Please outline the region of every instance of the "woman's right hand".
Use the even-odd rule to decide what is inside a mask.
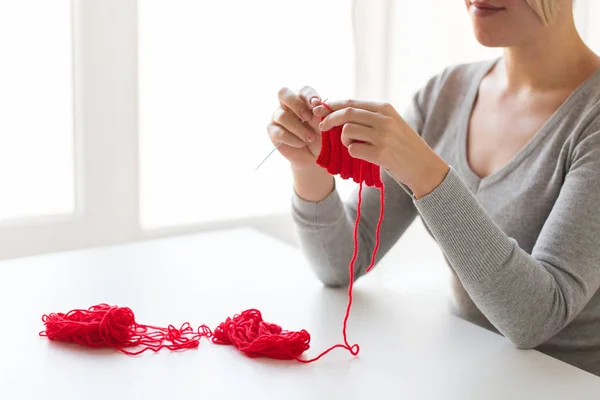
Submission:
[[[315,166],[321,147],[321,133],[318,127],[321,119],[313,114],[313,108],[321,103],[321,98],[312,87],[304,87],[296,93],[285,87],[278,91],[278,98],[280,106],[274,113],[267,127],[267,131],[271,140],[275,146],[281,144],[277,150],[291,163],[292,168],[299,169]]]

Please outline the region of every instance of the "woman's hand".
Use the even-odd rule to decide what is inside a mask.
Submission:
[[[321,149],[321,132],[318,128],[320,118],[313,113],[313,109],[322,102],[320,97],[315,90],[310,87],[304,87],[296,93],[287,88],[280,89],[278,95],[280,106],[275,112],[267,127],[268,134],[274,145],[279,145],[279,152],[290,161],[294,179],[294,189],[297,195],[304,200],[316,202],[321,201],[334,190],[334,179],[327,171],[319,166],[316,162]]]
[[[315,90],[310,87],[305,87],[296,92],[284,87],[278,91],[278,98],[280,106],[274,113],[267,127],[269,136],[274,145],[280,145],[279,152],[290,161],[293,169],[301,169],[307,167],[314,167],[321,148],[321,138],[318,126],[320,119],[313,114],[313,108],[321,103],[321,99]]]
[[[318,127],[322,131],[327,131],[336,126],[343,126],[342,135],[342,142],[348,149],[351,156],[373,163],[387,170],[399,181],[408,186],[417,198],[422,197],[434,190],[444,179],[450,168],[403,119],[392,106],[386,103],[347,100],[328,103],[333,112],[321,105],[314,108],[313,113],[320,117],[325,117]]]

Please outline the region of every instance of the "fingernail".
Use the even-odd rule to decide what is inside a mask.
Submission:
[[[318,106],[313,109],[313,113],[316,115],[320,114],[322,112],[323,108],[322,106]]]
[[[321,122],[319,125],[319,129],[322,130],[323,130],[324,126],[325,126],[324,122]]]
[[[301,114],[304,120],[309,120],[313,117],[312,116],[309,110],[305,109],[303,109],[302,111],[301,109]]]
[[[318,97],[314,97],[310,100],[310,104],[313,106],[316,106],[320,104],[320,99]]]

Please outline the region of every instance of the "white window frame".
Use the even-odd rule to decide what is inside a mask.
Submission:
[[[73,98],[75,166],[75,210],[73,214],[17,220],[0,225],[0,259],[84,247],[89,247],[138,239],[143,235],[139,227],[138,180],[137,85],[137,2],[133,0],[107,0],[99,1],[73,0],[72,4],[73,70],[74,89]]]
[[[74,106],[75,178],[75,210],[74,214],[24,219],[0,224],[0,259],[133,241],[147,238],[242,225],[251,225],[277,234],[293,241],[293,228],[288,215],[189,226],[149,231],[140,228],[138,118],[138,66],[137,47],[138,21],[136,0],[104,0],[100,1],[72,0]],[[356,92],[358,97],[387,100],[389,37],[393,0],[354,0],[354,16],[357,62]],[[600,15],[600,5],[588,0],[578,0],[577,11],[583,36],[600,35],[600,28],[591,23],[593,14]],[[382,43],[377,47],[371,43]]]

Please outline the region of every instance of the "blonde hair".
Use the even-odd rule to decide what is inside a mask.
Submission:
[[[538,15],[546,25],[549,25],[564,1],[565,0],[526,0],[530,6]]]

